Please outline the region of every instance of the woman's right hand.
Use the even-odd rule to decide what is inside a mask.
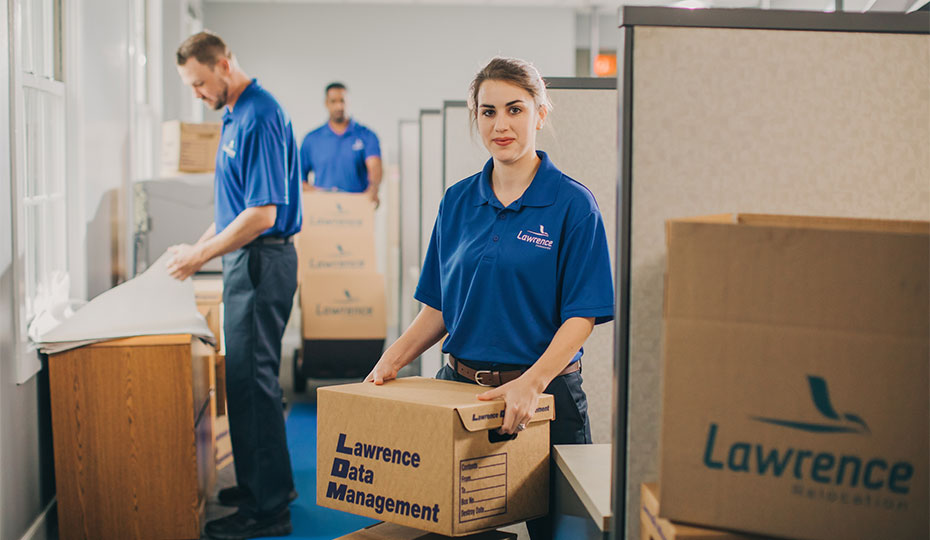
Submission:
[[[398,369],[395,362],[388,358],[387,353],[384,353],[381,357],[370,373],[366,377],[364,382],[373,382],[377,385],[381,385],[386,381],[392,380],[397,377]]]

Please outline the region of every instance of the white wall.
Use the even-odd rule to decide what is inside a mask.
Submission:
[[[82,3],[83,10],[80,17],[78,62],[81,67],[78,107],[82,115],[81,135],[76,142],[83,166],[82,174],[85,184],[85,214],[87,221],[87,293],[91,298],[112,287],[114,266],[123,264],[125,237],[120,237],[119,250],[114,250],[113,241],[114,224],[125,223],[126,215],[125,193],[120,191],[129,176],[130,89],[129,36],[130,6],[128,2],[99,2],[87,1]]]
[[[350,113],[377,132],[388,162],[397,162],[397,124],[403,118],[416,118],[421,108],[440,108],[444,100],[465,99],[471,77],[489,58],[497,54],[517,56],[533,61],[547,76],[573,76],[575,16],[573,10],[564,8],[525,8],[453,7],[420,5],[392,6],[351,4],[343,5],[205,2],[205,27],[220,34],[238,57],[243,68],[272,92],[291,115],[298,139],[328,119],[323,104],[324,86],[335,79],[344,82],[350,89]],[[206,117],[219,118],[215,112]]]

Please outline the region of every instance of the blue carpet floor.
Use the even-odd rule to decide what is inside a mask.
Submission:
[[[292,405],[286,423],[288,443],[292,463],[294,478],[299,497],[290,507],[293,532],[289,539],[324,540],[331,540],[360,529],[377,522],[376,520],[316,506],[316,443],[317,417],[316,406],[312,404],[298,403]]]

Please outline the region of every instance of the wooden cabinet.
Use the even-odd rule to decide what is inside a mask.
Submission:
[[[50,356],[49,369],[60,539],[64,540],[199,539],[205,500],[215,479],[212,397],[214,390],[213,348],[188,334],[129,338],[99,343]]]

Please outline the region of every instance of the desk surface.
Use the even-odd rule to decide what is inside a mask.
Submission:
[[[594,445],[555,445],[552,450],[555,462],[586,508],[594,522],[604,531],[610,530],[612,520],[611,495],[611,444],[596,444]]]

